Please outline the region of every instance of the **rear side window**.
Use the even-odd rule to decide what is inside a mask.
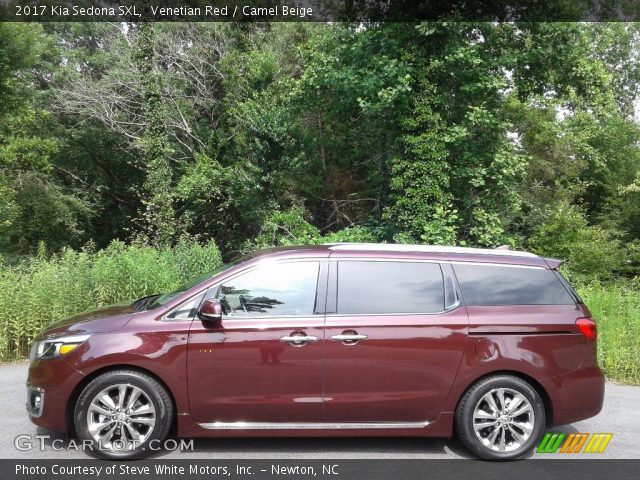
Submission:
[[[553,305],[574,304],[572,297],[552,270],[541,268],[471,264],[454,264],[454,268],[466,304],[471,306],[494,305]]]
[[[584,304],[584,302],[575,290],[565,278],[556,270],[554,270],[554,273],[572,296],[575,303],[582,304]]]
[[[401,313],[434,313],[444,310],[444,297],[443,276],[440,266],[435,263],[343,261],[338,263],[338,279],[337,310],[338,314],[378,314]]]

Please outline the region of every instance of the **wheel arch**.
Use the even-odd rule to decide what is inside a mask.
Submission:
[[[503,375],[507,375],[516,377],[530,384],[541,397],[545,411],[545,425],[548,426],[553,424],[553,404],[547,391],[541,383],[533,377],[521,372],[513,370],[498,370],[496,371],[488,372],[472,380],[464,389],[456,401],[454,412],[456,412],[461,401],[470,389],[479,382],[487,378]]]
[[[68,434],[75,434],[75,430],[73,418],[76,403],[81,393],[90,382],[102,374],[117,370],[125,370],[134,371],[148,376],[152,378],[165,388],[171,400],[173,408],[176,413],[173,417],[172,424],[169,431],[173,432],[177,425],[177,411],[176,401],[173,393],[167,384],[163,379],[153,372],[140,366],[128,364],[116,364],[103,367],[95,370],[85,376],[76,386],[69,397],[65,410],[65,429]]]

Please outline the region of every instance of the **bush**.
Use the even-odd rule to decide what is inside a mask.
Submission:
[[[61,253],[48,257],[43,252],[15,266],[0,264],[0,357],[4,360],[25,356],[28,352],[28,346],[35,335],[51,323],[76,313],[102,306],[136,299],[144,296],[173,290],[190,279],[213,269],[221,264],[220,254],[215,244],[201,245],[191,240],[182,240],[173,248],[158,249],[140,244],[127,245],[116,240],[103,250],[95,252],[89,247],[78,252],[65,248]]]
[[[313,244],[317,243],[321,235],[319,230],[305,219],[305,213],[303,208],[299,207],[296,207],[284,212],[277,210],[267,216],[262,226],[259,234],[254,241],[247,243],[247,250],[252,250],[276,246],[299,245]]]
[[[302,245],[343,242],[368,243],[379,242],[382,234],[374,229],[363,226],[348,227],[341,230],[324,235],[314,226],[305,219],[305,210],[300,207],[295,207],[287,211],[275,211],[266,218],[258,235],[254,242],[248,242],[245,246],[245,251],[252,251],[258,249],[279,246]]]
[[[634,384],[640,384],[640,319],[637,314],[640,307],[640,286],[633,283],[618,285],[602,285],[594,283],[578,288],[579,293],[589,308],[598,326],[598,354],[599,364],[607,378]]]
[[[574,278],[583,279],[610,280],[625,266],[625,253],[621,246],[616,233],[597,226],[588,225],[583,212],[578,208],[567,203],[563,203],[548,212],[546,216],[547,220],[537,228],[529,242],[530,248],[539,255],[558,258],[566,260],[566,266]]]

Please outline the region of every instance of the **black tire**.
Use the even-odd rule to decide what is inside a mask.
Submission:
[[[154,450],[160,447],[165,439],[172,425],[174,416],[174,409],[170,396],[164,387],[156,380],[150,376],[135,370],[123,370],[110,371],[100,375],[91,381],[82,391],[77,400],[74,411],[74,422],[76,433],[81,441],[88,442],[92,445],[91,451],[100,457],[123,460],[143,457],[154,452],[149,447],[150,441]],[[124,441],[129,440],[129,447],[119,448],[118,437],[112,442],[106,442],[102,445],[92,436],[89,430],[89,408],[95,397],[106,389],[112,388],[117,395],[117,385],[125,385],[130,396],[124,395],[125,399],[131,399],[134,387],[140,389],[144,395],[140,394],[139,400],[135,401],[135,405],[145,407],[148,411],[152,406],[155,412],[146,414],[141,414],[136,418],[148,418],[155,414],[155,422],[154,426],[136,425],[144,431],[143,442],[132,441],[132,435],[127,436],[129,430],[124,429],[126,420],[118,425],[122,425],[125,432]],[[104,416],[95,417],[96,413],[91,414],[100,421],[107,421],[111,422],[103,431],[107,433],[114,421]]]
[[[496,375],[482,380],[473,385],[462,398],[455,413],[455,428],[458,436],[467,449],[480,458],[490,460],[510,460],[522,458],[538,445],[543,434],[546,420],[544,405],[540,396],[534,388],[527,382],[517,377],[509,375]],[[484,428],[477,434],[474,425],[483,424],[482,419],[473,420],[476,407],[480,406],[483,414],[488,411],[495,416],[485,396],[492,391],[497,393],[497,389],[505,389],[505,404],[508,409],[510,403],[516,399],[511,392],[517,392],[528,400],[534,416],[530,417],[528,412],[516,418],[508,416],[502,417],[502,421],[508,422],[512,420],[519,422],[503,426],[498,417],[494,425]],[[529,437],[519,445],[519,440],[510,432],[514,430],[524,437],[525,431],[515,425],[524,424],[529,425],[533,417],[533,426]],[[504,436],[505,442],[505,451],[500,451],[500,441]],[[492,440],[492,434],[497,430],[496,437]],[[512,412],[517,413],[520,408],[514,408]],[[493,448],[484,443],[493,444]],[[491,418],[487,423],[493,423]]]

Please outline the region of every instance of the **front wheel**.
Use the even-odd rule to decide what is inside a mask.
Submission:
[[[508,460],[520,458],[530,452],[539,442],[544,431],[545,419],[544,405],[538,393],[525,381],[517,377],[506,375],[500,375],[481,380],[470,388],[462,398],[455,415],[456,431],[463,444],[480,458],[494,460]]]
[[[153,441],[152,446],[160,445],[167,435],[173,419],[173,406],[169,395],[164,387],[150,376],[133,370],[117,370],[102,374],[90,382],[81,393],[76,404],[74,414],[74,424],[80,440],[89,442],[97,455],[107,458],[124,459],[140,457],[150,453],[149,444]]]

